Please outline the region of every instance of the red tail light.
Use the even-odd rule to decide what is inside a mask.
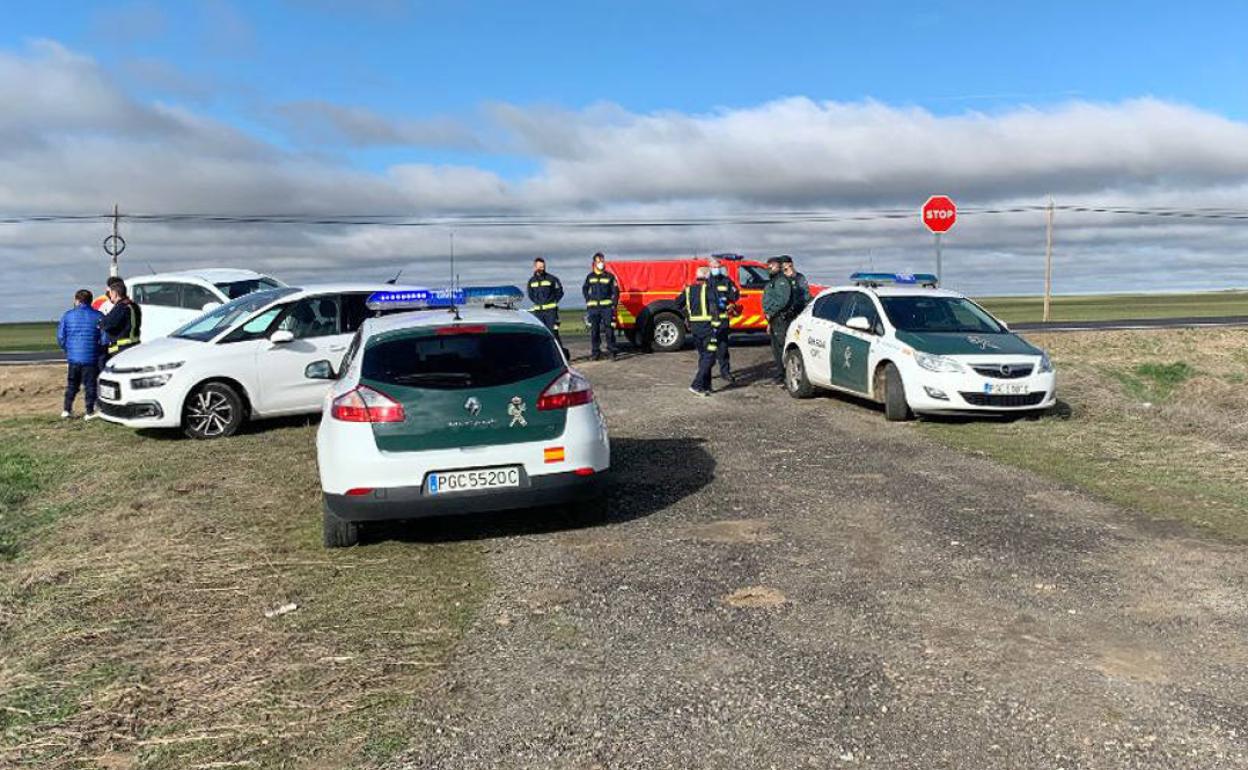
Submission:
[[[589,381],[579,373],[569,369],[560,374],[555,380],[548,385],[539,397],[537,404],[538,411],[564,409],[575,406],[588,404],[593,401],[593,393]]]
[[[381,392],[364,385],[360,385],[334,400],[331,413],[333,418],[344,422],[379,423],[402,422],[405,418],[403,406]]]

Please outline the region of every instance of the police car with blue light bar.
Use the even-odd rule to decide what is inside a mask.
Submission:
[[[1047,354],[1008,329],[1006,325],[964,295],[938,288],[935,275],[870,272],[851,275],[851,284],[825,289],[792,322],[787,333],[784,356],[786,389],[796,398],[810,397],[817,388],[843,391],[884,403],[887,420],[905,420],[916,414],[1043,411],[1056,404],[1055,371]]]
[[[323,495],[323,534],[326,547],[350,546],[359,541],[361,527],[371,522],[565,504],[584,517],[599,518],[606,514],[604,475],[611,465],[607,425],[588,380],[570,366],[553,335],[530,313],[514,309],[524,296],[517,287],[495,286],[437,290],[381,291],[367,298],[367,307],[385,315],[365,320],[340,361],[327,358],[308,364],[305,374],[310,382],[333,382],[323,404],[323,416],[317,435],[317,459]]]

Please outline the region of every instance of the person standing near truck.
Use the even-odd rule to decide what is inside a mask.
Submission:
[[[708,260],[709,276],[707,281],[714,293],[722,321],[715,331],[716,348],[715,353],[721,379],[727,384],[735,384],[735,379],[732,374],[729,349],[730,319],[733,310],[740,299],[739,287],[729,276],[727,270],[716,256],[712,255]]]
[[[102,345],[102,337],[99,325],[104,315],[91,307],[92,295],[89,290],[81,289],[74,294],[75,306],[62,315],[56,332],[58,345],[65,351],[68,364],[67,383],[61,417],[66,420],[73,417],[73,404],[79,390],[84,391],[84,420],[91,420],[96,416],[97,384]]]
[[[701,265],[696,271],[696,282],[685,287],[680,298],[698,354],[697,371],[689,389],[697,396],[708,396],[712,395],[711,372],[717,358],[718,334],[719,328],[727,323],[726,315],[720,309],[716,288],[710,283],[711,273],[710,268]]]
[[[777,369],[773,381],[777,384],[784,384],[784,371],[783,358],[784,344],[790,319],[788,313],[792,301],[793,283],[782,273],[783,257],[773,257],[767,260],[769,278],[764,287],[762,298],[762,310],[768,321],[768,329],[773,355]]]
[[[605,269],[605,256],[600,252],[593,255],[591,272],[587,276],[583,285],[583,295],[586,302],[586,320],[590,324],[592,360],[602,359],[602,339],[605,335],[607,351],[611,359],[615,360],[617,356],[617,348],[615,336],[616,310],[619,299],[619,288],[615,276]]]
[[[533,304],[532,312],[553,334],[561,346],[562,344],[559,331],[560,327],[558,306],[564,295],[564,290],[558,277],[546,272],[546,261],[540,257],[534,260],[534,272],[528,282],[527,293],[529,299]]]

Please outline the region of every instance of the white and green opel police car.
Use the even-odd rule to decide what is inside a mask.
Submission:
[[[917,414],[997,413],[1039,411],[1051,408],[1056,402],[1055,372],[1048,355],[1009,330],[1007,326],[971,300],[955,292],[937,288],[936,276],[925,274],[854,273],[851,285],[825,289],[792,321],[787,334],[784,359],[786,388],[794,398],[810,397],[816,387],[843,391],[884,403],[886,419],[898,422]]]
[[[513,309],[523,296],[517,287],[471,287],[452,290],[382,291],[369,297],[367,307],[379,313],[412,310],[365,320],[344,355],[337,372],[328,358],[308,364],[306,377],[334,381],[325,401],[317,439],[317,459],[323,494],[324,545],[331,548],[358,543],[361,523],[451,514],[488,512],[548,505],[574,505],[579,515],[600,518],[607,511],[603,478],[611,463],[607,425],[587,379],[570,367],[554,336],[530,313]]]

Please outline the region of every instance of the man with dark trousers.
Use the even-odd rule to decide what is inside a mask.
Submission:
[[[727,317],[719,306],[716,289],[710,284],[710,268],[701,265],[696,272],[696,282],[685,287],[679,300],[683,306],[698,353],[698,364],[697,371],[689,389],[696,395],[705,397],[712,395],[711,376],[717,355],[719,328],[727,323]]]
[[[777,369],[774,382],[778,384],[784,384],[784,373],[783,350],[789,322],[788,310],[792,301],[793,283],[782,273],[783,257],[773,257],[767,260],[769,278],[764,288],[762,298],[762,309],[768,320],[768,329],[773,355]]]
[[[113,276],[107,280],[107,292],[109,300],[114,303],[112,309],[100,321],[99,327],[106,337],[106,349],[102,364],[123,350],[139,344],[140,338],[142,318],[141,308],[128,297],[128,291],[123,279]]]
[[[528,283],[527,296],[533,304],[532,312],[554,335],[557,341],[562,345],[559,331],[560,327],[558,306],[565,293],[559,278],[547,272],[545,260],[540,257],[534,260],[534,272]]]
[[[727,270],[716,256],[712,255],[707,261],[710,272],[708,283],[714,290],[719,310],[723,320],[716,332],[716,358],[721,379],[727,384],[734,384],[736,379],[732,376],[729,348],[730,320],[731,316],[728,310],[740,300],[739,286],[727,275]]]
[[[583,295],[586,302],[586,318],[591,330],[591,340],[592,360],[602,359],[601,343],[605,335],[608,353],[613,361],[617,356],[617,348],[615,336],[616,309],[619,298],[619,288],[615,276],[605,269],[605,256],[600,252],[593,255],[591,272],[587,276],[583,285]]]
[[[75,293],[75,305],[63,315],[58,324],[57,333],[57,343],[65,352],[68,365],[67,385],[64,397],[63,419],[71,419],[74,400],[79,390],[84,390],[84,419],[91,420],[96,416],[97,384],[102,346],[102,335],[98,324],[105,316],[91,307],[92,293],[84,288]]]

